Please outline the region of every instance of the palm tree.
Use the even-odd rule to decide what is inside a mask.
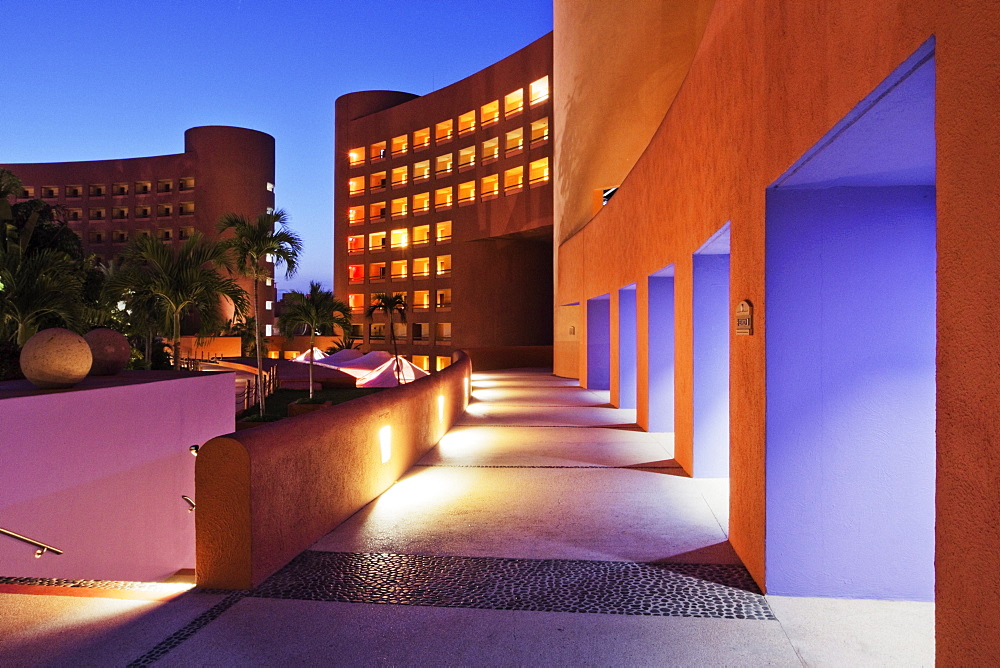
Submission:
[[[389,324],[390,340],[393,348],[394,360],[394,367],[398,384],[402,384],[401,370],[399,365],[398,352],[394,329],[393,315],[398,314],[401,322],[406,323],[406,305],[405,295],[381,292],[372,295],[372,304],[365,309],[365,317],[370,320],[375,313],[379,312],[387,314]]]
[[[344,337],[351,328],[351,310],[348,304],[336,298],[332,292],[323,290],[321,284],[311,281],[308,295],[297,291],[290,291],[284,295],[283,308],[278,320],[279,328],[290,339],[298,328],[304,327],[308,330],[310,338],[309,349],[309,398],[313,399],[313,358],[312,351],[315,346],[315,336],[324,332],[332,332],[334,327],[339,327]]]
[[[257,365],[258,406],[262,416],[265,410],[265,399],[263,387],[262,352],[259,318],[259,282],[272,276],[272,270],[267,266],[272,260],[275,265],[285,264],[287,279],[295,274],[302,245],[300,237],[286,228],[287,216],[283,210],[260,214],[253,222],[239,214],[228,214],[222,217],[217,226],[219,234],[231,229],[235,234],[221,243],[234,254],[237,273],[252,280],[252,297]]]
[[[237,314],[245,314],[248,307],[246,292],[234,280],[223,275],[220,270],[228,270],[228,254],[221,244],[207,240],[199,233],[195,233],[176,251],[152,237],[141,237],[134,240],[126,250],[124,267],[110,280],[110,288],[130,288],[141,300],[145,295],[154,298],[164,310],[173,348],[175,370],[180,364],[181,319],[187,314],[199,315],[199,335],[216,334],[225,324],[221,304],[223,297],[231,302]]]

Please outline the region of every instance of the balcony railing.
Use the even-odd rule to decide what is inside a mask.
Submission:
[[[450,268],[446,269],[438,268],[436,275],[439,277],[450,277],[451,275],[451,270]]]

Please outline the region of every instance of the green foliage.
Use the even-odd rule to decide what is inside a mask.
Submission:
[[[347,303],[336,298],[332,292],[323,290],[321,284],[311,281],[309,294],[293,291],[286,293],[283,304],[283,309],[278,321],[279,327],[287,338],[291,338],[297,329],[305,329],[310,337],[309,351],[315,348],[315,335],[332,332],[335,327],[340,328],[343,335],[351,329],[351,309]],[[310,397],[313,397],[313,360],[310,354],[309,365],[309,375]]]
[[[369,320],[377,313],[383,313],[388,317],[390,340],[393,348],[394,366],[398,384],[402,384],[401,371],[398,359],[398,351],[394,328],[394,316],[398,315],[401,322],[406,323],[406,310],[407,304],[404,296],[392,293],[381,292],[372,294],[372,304],[366,308],[365,315]]]

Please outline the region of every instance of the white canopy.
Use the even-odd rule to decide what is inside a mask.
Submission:
[[[308,350],[293,358],[292,361],[299,362],[309,362],[310,356],[314,362],[318,361],[324,357],[325,353],[317,347],[314,347],[310,350]]]
[[[392,359],[391,359],[357,381],[357,387],[394,387],[399,384],[396,369]],[[425,371],[404,358],[398,357],[400,368],[399,372],[403,385],[416,379],[430,375]]]
[[[393,358],[387,351],[374,351],[355,359],[344,362],[333,364],[329,364],[324,361],[319,361],[320,364],[332,367],[359,378],[366,375],[386,362]]]
[[[332,366],[336,366],[340,364],[355,360],[363,356],[363,353],[355,349],[343,349],[323,358],[318,358],[314,360],[317,363]]]

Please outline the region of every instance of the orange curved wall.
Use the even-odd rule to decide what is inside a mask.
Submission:
[[[937,551],[936,564],[938,660],[943,664],[1000,660],[1000,585],[984,569],[1000,560],[996,518],[1000,480],[994,463],[1000,456],[994,428],[1000,422],[999,313],[994,304],[1000,272],[995,250],[1000,244],[993,210],[1000,194],[993,165],[1000,150],[1000,84],[995,65],[1000,59],[1000,4],[981,0],[956,5],[924,0],[901,3],[869,3],[846,0],[818,3],[736,0],[716,3],[689,71],[662,124],[611,203],[557,248],[556,304],[586,303],[586,299],[611,293],[626,285],[637,282],[639,422],[647,425],[646,276],[668,265],[676,266],[676,442],[678,461],[690,468],[692,429],[691,254],[728,220],[732,230],[731,301],[749,299],[755,304],[755,337],[731,337],[731,542],[758,582],[765,583],[764,482],[766,305],[764,301],[765,189],[932,35],[936,38],[937,86],[936,99],[938,264]],[[561,313],[582,307],[556,308],[556,370],[586,380],[585,360],[573,346],[559,346]],[[575,98],[564,70],[556,90],[556,108],[583,104],[602,93],[595,84],[589,97]],[[599,68],[605,51],[597,47],[572,61],[579,77]],[[573,2],[556,1],[557,15],[585,22],[594,19]],[[556,212],[583,208],[584,192],[573,202],[563,202],[568,191],[556,190]],[[586,345],[585,318],[577,316],[574,324],[582,351]],[[559,179],[573,180],[576,162],[561,161]],[[598,155],[600,149],[581,143],[574,150]]]

